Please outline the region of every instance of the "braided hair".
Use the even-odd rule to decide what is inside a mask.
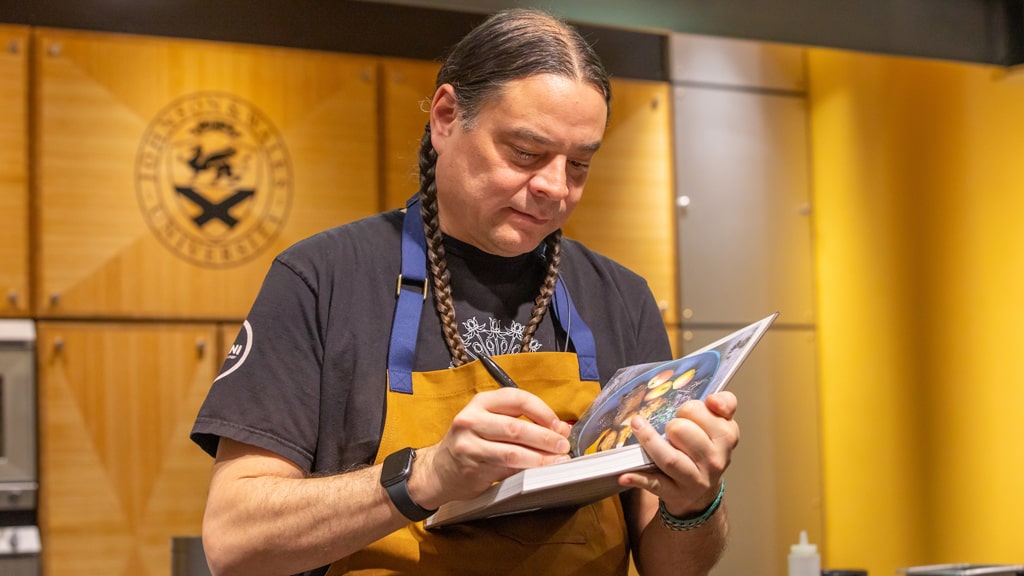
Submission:
[[[436,88],[446,84],[453,86],[463,128],[471,129],[482,106],[491,99],[499,97],[508,82],[540,74],[550,74],[583,81],[597,88],[608,105],[612,96],[608,75],[593,49],[572,26],[546,13],[530,9],[510,9],[493,15],[463,38],[444,59],[436,79]],[[455,367],[467,363],[469,357],[457,327],[450,282],[438,213],[435,173],[437,155],[432,145],[429,122],[421,140],[419,156],[421,210],[427,242],[428,269],[436,309],[441,319],[443,333]],[[561,230],[556,230],[545,238],[546,274],[520,341],[521,350],[526,351],[550,304],[557,280],[561,247]]]

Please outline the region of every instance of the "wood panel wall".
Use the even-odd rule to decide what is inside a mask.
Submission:
[[[0,25],[0,316],[26,316],[29,311],[29,219],[27,114],[28,96],[28,28]]]
[[[290,244],[323,229],[373,213],[378,209],[376,60],[365,57],[294,50],[41,29],[34,32],[36,152],[39,234],[38,314],[45,317],[239,318],[245,314],[273,257]]]
[[[60,323],[40,322],[39,331],[41,471],[39,520],[43,539],[43,564],[48,575],[168,576],[170,569],[170,537],[199,533],[212,461],[188,439],[191,424],[217,370],[223,356],[215,325]]]
[[[408,198],[419,189],[418,151],[425,126],[429,119],[429,106],[433,96],[436,76],[440,64],[434,62],[392,59],[387,61],[382,75],[383,95],[382,111],[384,119],[384,165],[385,169],[384,210],[403,206]]]

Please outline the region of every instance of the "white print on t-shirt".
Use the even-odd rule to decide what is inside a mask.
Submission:
[[[254,340],[253,335],[253,330],[247,319],[243,325],[235,341],[231,347],[221,370],[220,375],[213,381],[216,381],[230,374],[239,368],[244,362],[252,349]]]
[[[520,344],[525,328],[523,324],[513,321],[507,328],[503,328],[500,321],[494,317],[487,319],[486,325],[474,317],[462,322],[464,330],[462,337],[467,350],[472,356],[477,357],[482,355],[493,356],[520,352]],[[534,338],[529,345],[529,352],[537,351],[543,346]]]

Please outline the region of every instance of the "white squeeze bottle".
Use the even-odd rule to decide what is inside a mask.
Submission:
[[[791,545],[790,552],[788,558],[789,576],[821,576],[820,557],[816,545],[809,544],[806,531],[801,531],[798,544]]]

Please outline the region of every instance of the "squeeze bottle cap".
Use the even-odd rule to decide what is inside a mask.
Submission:
[[[807,532],[805,530],[800,532],[799,544],[791,545],[791,553],[795,555],[810,555],[817,554],[817,546],[808,542]]]

